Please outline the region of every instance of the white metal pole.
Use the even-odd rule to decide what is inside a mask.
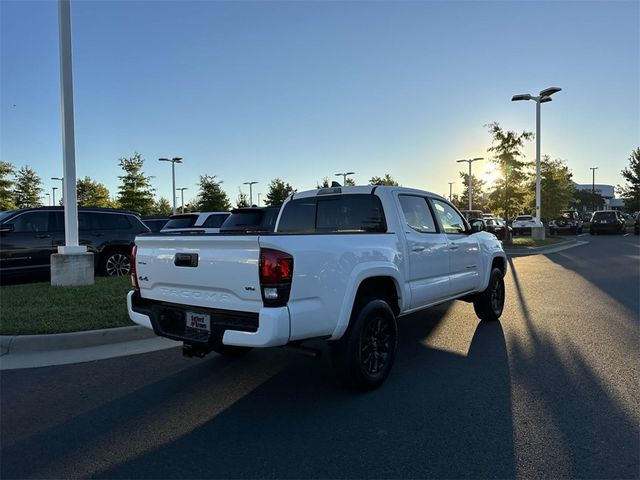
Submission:
[[[472,164],[472,160],[469,160],[469,166],[468,187],[468,209],[472,211],[472,176],[471,178],[472,172],[471,166]]]
[[[252,199],[252,183],[249,183],[250,191],[250,208],[253,204]]]
[[[59,247],[59,253],[72,253],[86,251],[86,247],[80,247],[78,237],[78,216],[76,182],[76,172],[73,99],[72,61],[70,0],[58,0],[59,24],[59,41],[61,80],[62,114],[63,177],[64,216],[65,228],[65,247]]]
[[[541,95],[536,100],[536,224],[540,226],[541,220],[541,163],[540,150],[541,140],[540,138],[541,122],[540,116],[541,112]]]
[[[184,189],[181,189],[181,213],[184,214]]]
[[[172,194],[173,200],[173,215],[177,214],[176,213],[176,201],[175,190],[176,192],[175,183],[175,163],[177,163],[173,160],[171,161],[172,165],[172,180],[173,196]]]

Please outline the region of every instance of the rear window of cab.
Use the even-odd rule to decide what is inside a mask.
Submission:
[[[377,196],[369,194],[347,194],[304,198],[288,202],[283,209],[277,231],[281,233],[382,233],[388,231],[381,202]]]

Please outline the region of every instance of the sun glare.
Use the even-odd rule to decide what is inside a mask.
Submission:
[[[498,179],[501,178],[501,173],[498,166],[491,164],[487,164],[483,169],[479,177],[480,179],[484,181],[487,188],[492,188]]]

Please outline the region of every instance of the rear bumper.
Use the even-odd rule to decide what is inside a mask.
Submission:
[[[285,345],[289,342],[290,332],[290,321],[288,307],[274,308],[262,308],[258,314],[209,309],[159,302],[142,298],[139,292],[129,291],[127,298],[127,304],[129,316],[132,321],[140,325],[154,330],[157,335],[202,347],[210,347],[218,344],[253,347],[269,347]],[[187,310],[204,311],[211,315],[211,333],[199,333],[195,334],[187,331],[182,325],[184,321],[180,313]]]

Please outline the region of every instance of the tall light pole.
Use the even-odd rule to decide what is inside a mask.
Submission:
[[[590,167],[590,169],[592,172],[592,196],[593,208],[595,212],[596,207],[595,202],[596,204],[595,195],[595,170],[599,169],[597,168],[599,167]]]
[[[187,187],[182,187],[177,189],[175,189],[181,192],[181,213],[184,213],[184,190],[186,190],[189,188]]]
[[[352,175],[353,175],[356,173],[351,171],[352,172],[336,173],[335,176],[343,176],[343,186],[346,185],[347,176]]]
[[[253,206],[252,195],[252,185],[259,183],[260,182],[254,181],[250,181],[252,182],[245,182],[242,184],[249,185],[250,191],[250,206]]]
[[[258,208],[261,204],[261,197],[262,193],[258,192],[257,194],[258,200]]]
[[[540,146],[541,142],[540,133],[540,122],[541,104],[552,101],[552,95],[562,90],[560,87],[549,87],[539,92],[538,96],[533,96],[530,94],[520,94],[512,96],[512,101],[534,100],[536,103],[536,221],[537,227],[541,227],[541,163]],[[542,238],[544,238],[544,230],[542,230]]]
[[[59,188],[57,187],[52,187],[52,192],[53,204],[55,207],[55,191]]]
[[[45,194],[48,198],[48,204],[49,206],[53,205],[51,203],[51,194],[47,192]]]
[[[182,157],[174,157],[170,159],[168,158],[159,158],[159,161],[164,161],[172,163],[172,190],[174,193],[172,194],[173,200],[173,215],[177,214],[176,213],[176,198],[175,193],[176,189],[175,184],[175,163],[182,163]]]
[[[452,198],[452,185],[456,182],[448,182],[449,186],[449,199],[451,202]]]
[[[473,162],[483,160],[485,159],[482,157],[477,157],[472,159],[463,159],[457,160],[457,163],[468,162],[469,166],[468,179],[468,210],[472,210],[472,168],[471,166]]]

